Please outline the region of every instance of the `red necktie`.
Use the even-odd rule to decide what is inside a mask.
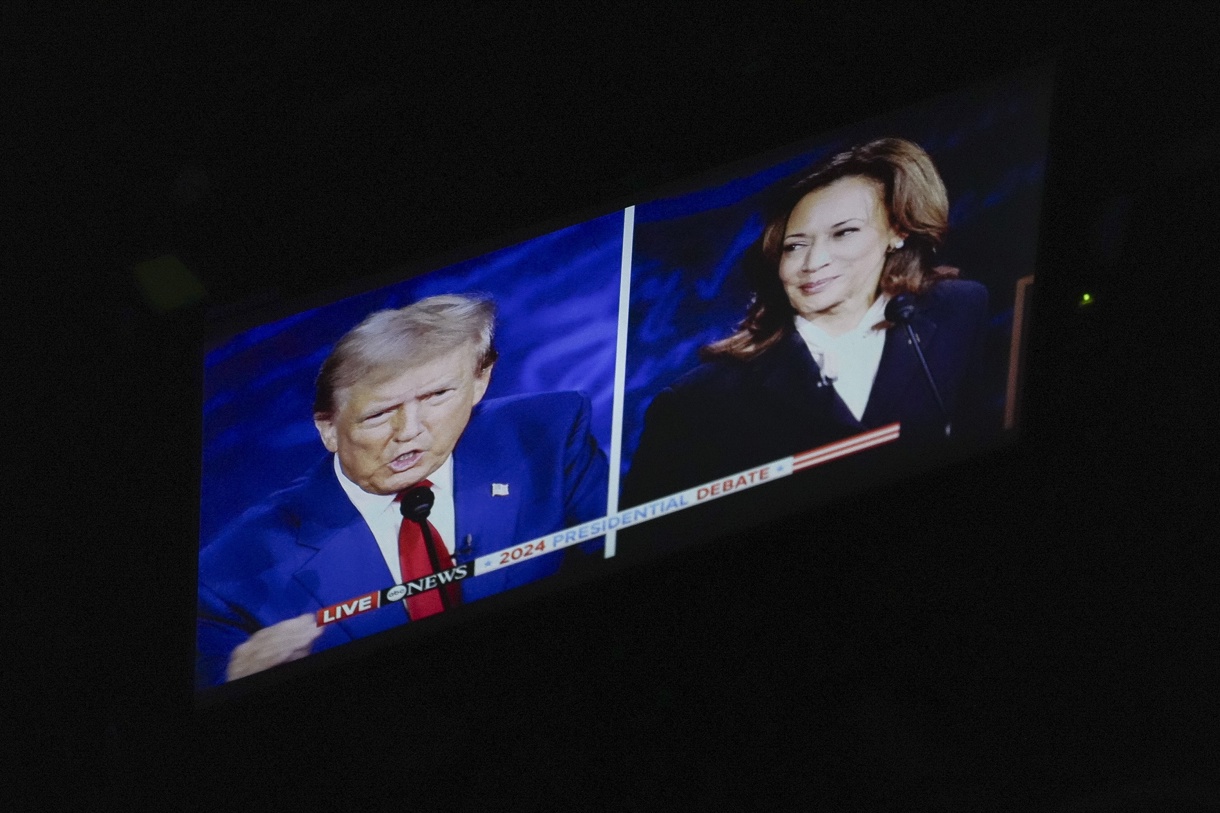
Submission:
[[[403,582],[407,583],[435,573],[420,522],[404,517],[399,529],[399,556]],[[415,594],[406,598],[407,611],[410,618],[416,620],[442,612],[444,607],[440,593],[444,591],[451,607],[459,604],[461,600],[460,585],[451,582],[437,589]],[[439,572],[453,568],[453,561],[441,536],[431,522],[427,522],[435,547],[435,553]],[[431,487],[433,483],[424,479],[412,488]],[[400,493],[395,502],[403,497]]]

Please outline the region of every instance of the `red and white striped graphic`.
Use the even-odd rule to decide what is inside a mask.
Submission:
[[[900,424],[894,423],[846,439],[810,450],[793,456],[793,472],[798,471],[822,464],[841,457],[897,440],[899,436]]]

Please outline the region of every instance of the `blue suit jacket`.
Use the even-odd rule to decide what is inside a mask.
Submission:
[[[200,559],[197,682],[202,686],[222,683],[231,650],[259,629],[394,584],[394,580],[368,526],[339,485],[329,454],[301,479],[247,511],[201,551]],[[454,452],[455,562],[460,563],[605,514],[607,501],[607,461],[589,430],[590,402],[581,393],[564,392],[490,400],[478,404]],[[460,582],[467,602],[550,576],[559,569],[564,554],[554,552]],[[404,624],[409,620],[402,602],[329,625],[314,645],[315,652]],[[492,496],[491,483],[509,484],[508,496]]]
[[[749,362],[723,358],[701,365],[657,394],[648,410],[643,433],[624,486],[622,506],[633,505],[897,421],[901,422],[903,445],[943,443],[944,421],[903,329],[890,328],[863,417],[858,421],[832,388],[822,382],[821,371],[798,333],[793,332]],[[992,409],[982,391],[984,333],[987,323],[987,290],[977,282],[948,280],[936,284],[918,298],[912,323],[953,422],[955,437],[969,438],[992,422]]]

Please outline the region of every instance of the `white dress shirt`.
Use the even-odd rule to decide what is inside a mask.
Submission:
[[[345,476],[336,455],[334,459],[334,467],[339,483],[370,529],[397,585],[403,582],[398,547],[399,530],[403,519],[394,495],[369,494]],[[429,519],[440,535],[451,555],[455,549],[455,511],[453,495],[453,465],[451,456],[428,478],[432,483],[432,490],[436,498]]]
[[[879,366],[885,343],[886,331],[875,326],[885,321],[884,312],[888,298],[880,295],[854,328],[838,336],[832,336],[812,322],[799,315],[795,316],[795,326],[822,372],[823,378],[832,383],[837,393],[857,420],[863,416]]]

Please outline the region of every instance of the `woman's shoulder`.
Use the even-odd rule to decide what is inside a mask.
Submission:
[[[744,389],[752,390],[778,366],[789,367],[804,350],[804,345],[797,334],[791,333],[783,336],[773,344],[755,355],[744,359],[726,355],[720,355],[704,361],[696,367],[675,379],[665,390],[682,397],[713,398],[739,393]]]
[[[985,286],[975,281],[959,279],[947,279],[936,282],[918,297],[918,310],[922,316],[940,325],[955,325],[962,330],[974,330],[987,321],[989,312],[989,293]]]
[[[927,307],[946,306],[959,309],[976,309],[985,310],[989,298],[987,288],[979,282],[962,279],[944,279],[933,284],[919,297]]]
[[[681,375],[670,383],[666,390],[680,396],[705,397],[734,388],[742,381],[746,368],[746,362],[726,356],[705,360],[694,368]]]

